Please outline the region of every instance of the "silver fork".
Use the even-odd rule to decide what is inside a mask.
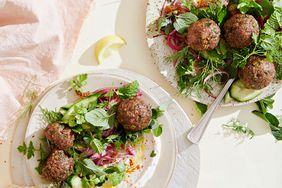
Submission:
[[[203,134],[211,119],[213,114],[217,108],[220,104],[225,95],[235,79],[233,78],[231,79],[229,79],[216,99],[208,109],[198,124],[194,127],[191,130],[188,134],[187,137],[192,143],[198,143],[202,137]]]

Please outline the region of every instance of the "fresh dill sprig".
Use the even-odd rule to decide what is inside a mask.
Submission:
[[[30,115],[31,111],[32,110],[34,101],[38,98],[38,92],[36,90],[32,89],[33,90],[29,90],[24,93],[23,98],[23,99],[25,103],[20,112],[19,111],[19,116],[17,117],[21,118],[27,115]]]
[[[42,116],[44,123],[49,124],[61,121],[63,116],[62,115],[61,113],[54,111],[49,110],[45,108],[42,108],[40,105],[40,111],[41,109]]]
[[[231,121],[226,124],[223,125],[224,128],[232,130],[233,132],[239,134],[244,135],[248,137],[250,138],[248,139],[252,139],[255,135],[255,134],[251,129],[246,126],[246,124],[242,124],[240,121],[233,119]]]

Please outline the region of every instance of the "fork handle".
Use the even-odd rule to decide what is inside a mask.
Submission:
[[[233,78],[231,79],[229,79],[216,99],[208,109],[198,124],[193,128],[191,130],[188,134],[187,137],[192,143],[198,143],[200,140],[205,130],[209,123],[214,112],[220,104],[225,95],[235,79]]]

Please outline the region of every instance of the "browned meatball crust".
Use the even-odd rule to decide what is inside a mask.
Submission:
[[[132,99],[127,99],[120,102],[118,106],[117,113],[117,119],[120,124],[124,127],[124,129],[132,131],[138,131],[148,127],[152,117],[152,113],[151,108],[147,105],[145,103],[142,99],[136,98],[130,98]]]
[[[207,7],[211,4],[215,4],[216,2],[216,4],[220,3],[225,6],[227,6],[229,4],[229,0],[198,0],[194,1],[194,3],[195,7],[199,8],[203,7]]]
[[[220,39],[220,29],[218,25],[212,20],[207,18],[203,18],[195,22],[188,28],[187,37],[187,42],[188,46],[192,48],[193,50],[198,51],[211,50],[217,47]]]
[[[73,146],[74,136],[74,135],[71,129],[63,126],[58,123],[51,123],[53,124],[49,124],[44,131],[44,134],[48,140],[52,143],[59,149],[65,150]]]
[[[66,155],[65,154],[63,150],[54,150],[47,159],[42,170],[42,175],[45,179],[55,181],[62,181],[66,180],[68,176],[72,173],[74,164],[74,162],[72,158],[70,158]]]
[[[252,39],[252,35],[255,34],[259,35],[259,27],[258,23],[255,18],[251,15],[245,14],[236,14],[233,16],[225,22],[224,27],[224,35],[227,42],[231,47],[236,48],[243,48],[251,45],[253,40]]]
[[[254,56],[250,57],[246,66],[242,69],[240,69],[238,75],[241,81],[247,88],[254,89],[261,89],[267,87],[273,80],[275,76],[275,67],[273,63],[269,63],[265,58],[257,56]]]

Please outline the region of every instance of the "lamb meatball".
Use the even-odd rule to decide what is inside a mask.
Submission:
[[[148,127],[152,117],[152,113],[151,108],[147,105],[145,103],[142,99],[136,98],[130,98],[132,99],[127,99],[120,102],[118,106],[117,113],[117,119],[120,124],[124,127],[124,129],[132,131],[138,131]]]
[[[229,19],[228,19],[224,25],[224,32],[225,38],[227,42],[231,47],[236,48],[243,48],[251,45],[253,40],[252,39],[252,35],[255,34],[259,35],[259,27],[258,23],[255,18],[251,15],[245,14],[236,14]]]
[[[45,179],[53,181],[62,181],[66,180],[68,176],[72,173],[74,164],[74,162],[72,158],[70,158],[66,155],[65,154],[63,150],[54,150],[47,159],[42,170],[42,175]]]
[[[239,71],[238,75],[241,81],[247,88],[254,89],[260,89],[264,88],[270,84],[273,80],[275,76],[275,67],[273,63],[269,63],[265,58],[257,56],[254,56],[250,57],[247,64],[243,69],[239,70]]]
[[[195,0],[194,2],[194,6],[198,8],[205,7],[207,7],[211,4],[215,4],[222,3],[222,5],[227,6],[229,4],[229,0]]]
[[[71,129],[59,124],[60,123],[53,123],[48,125],[44,132],[45,135],[48,140],[55,145],[58,149],[65,150],[73,146],[74,136],[74,135]]]
[[[218,25],[212,20],[207,18],[203,18],[193,23],[188,29],[187,38],[187,42],[188,46],[192,48],[193,50],[198,51],[211,50],[217,47],[218,44],[220,39],[220,29]]]

